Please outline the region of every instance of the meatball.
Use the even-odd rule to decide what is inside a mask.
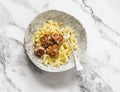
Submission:
[[[55,58],[58,56],[59,52],[59,50],[58,45],[54,44],[55,45],[49,46],[46,50],[46,55],[47,53],[50,57]]]
[[[45,34],[42,38],[41,41],[41,43],[42,47],[46,48],[51,45],[53,44],[53,40],[50,35]]]
[[[37,47],[36,48],[35,46],[34,53],[36,56],[40,56],[41,57],[45,52],[45,48],[44,48],[41,46]]]
[[[55,43],[59,45],[63,40],[63,36],[60,34],[53,34],[52,37],[55,42]]]

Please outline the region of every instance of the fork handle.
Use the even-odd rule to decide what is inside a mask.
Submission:
[[[80,59],[79,61],[75,54],[72,47],[71,46],[70,42],[69,41],[68,39],[68,43],[71,49],[74,59],[74,60],[76,64],[75,63],[76,67],[76,70],[79,71],[83,70],[83,67],[80,62],[82,60]]]
[[[75,64],[76,62],[76,67],[77,71],[79,71],[83,70],[83,66],[80,64],[80,59],[79,61],[75,55],[74,54]],[[73,51],[73,53],[74,53],[74,52]]]

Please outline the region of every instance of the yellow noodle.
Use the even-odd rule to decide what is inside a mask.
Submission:
[[[73,31],[70,27],[66,26],[62,26],[64,25],[61,23],[55,22],[51,20],[48,20],[48,21],[44,23],[42,27],[38,28],[36,32],[34,33],[33,42],[35,46],[40,46],[41,44],[41,36],[42,38],[44,34],[48,34],[50,35],[54,33],[58,33],[63,35],[63,37],[68,34],[70,34],[70,39],[69,39],[71,45],[74,50],[77,49],[77,40],[75,35]],[[44,65],[48,65],[49,64],[55,67],[59,67],[59,66],[67,63],[71,54],[71,50],[69,45],[67,41],[69,40],[66,40],[65,39],[64,37],[64,41],[65,40],[61,45],[60,44],[59,50],[59,54],[57,58],[51,58],[49,55],[45,54],[41,57],[42,62]]]

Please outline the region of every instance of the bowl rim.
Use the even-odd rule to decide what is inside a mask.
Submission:
[[[58,10],[50,9],[52,10],[47,10],[40,13],[35,16],[30,22],[27,26],[27,28],[25,32],[24,41],[24,45],[23,45],[25,52],[25,53],[32,63],[33,64],[38,68],[44,71],[54,73],[59,72],[63,72],[73,69],[75,66],[75,64],[72,66],[68,68],[64,69],[57,70],[47,69],[46,67],[46,69],[42,67],[41,67],[32,61],[31,57],[29,56],[27,51],[26,48],[26,43],[25,39],[27,35],[27,33],[29,30],[29,28],[31,24],[34,20],[35,19],[40,15],[48,12],[60,12],[66,15],[68,15],[74,19],[75,19],[75,20],[78,24],[82,26],[82,27],[85,32],[85,36],[86,36],[86,32],[85,29],[81,23],[77,18],[70,14],[65,12],[65,11]],[[86,45],[84,53],[85,53],[87,46],[87,36],[86,38]],[[81,58],[82,58],[82,57],[81,56]]]

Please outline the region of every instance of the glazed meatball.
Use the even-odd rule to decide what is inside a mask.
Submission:
[[[41,42],[42,47],[46,48],[51,45],[53,44],[53,40],[50,35],[46,34],[42,37]]]
[[[63,40],[63,36],[60,34],[53,34],[52,37],[55,42],[55,43],[59,45]]]
[[[58,45],[54,44],[55,45],[49,46],[46,50],[46,55],[47,53],[50,57],[55,58],[58,56],[59,52],[59,50]]]
[[[41,46],[37,47],[36,48],[35,46],[34,53],[36,56],[40,56],[41,57],[45,52],[45,48],[44,48]]]

